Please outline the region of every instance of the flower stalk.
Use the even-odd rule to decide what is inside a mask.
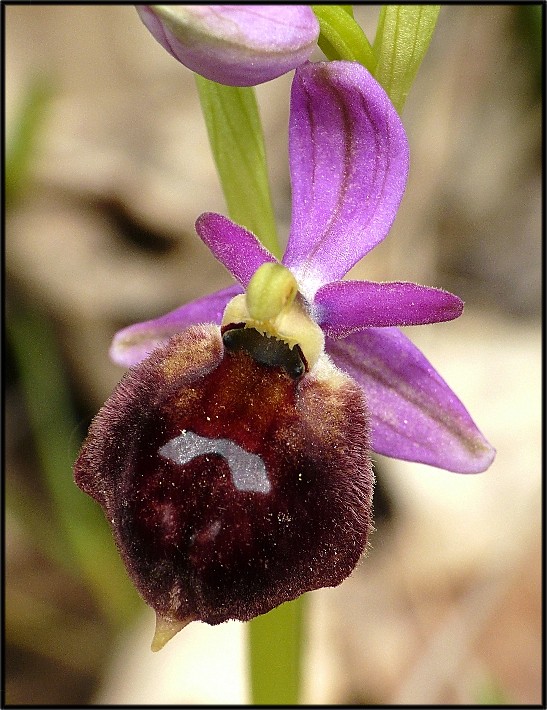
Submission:
[[[305,631],[307,604],[307,597],[303,595],[291,602],[281,605],[267,614],[255,618],[248,624],[250,660],[251,700],[254,705],[284,705],[295,706],[301,703],[302,650],[305,639]]]
[[[281,255],[271,197],[263,132],[255,95],[254,87],[237,87],[221,85],[196,74],[195,76],[201,105],[208,133],[211,149],[230,216],[233,221],[244,226],[256,235],[265,247],[277,257]]]

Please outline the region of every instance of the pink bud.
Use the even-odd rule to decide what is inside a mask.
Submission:
[[[318,39],[319,27],[317,19],[309,6],[287,5],[137,5],[136,8],[142,20],[157,41],[173,56],[190,69],[210,80],[223,84],[237,86],[251,86],[271,80],[303,64],[309,57]]]

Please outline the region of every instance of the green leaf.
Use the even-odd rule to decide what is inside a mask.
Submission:
[[[401,113],[410,88],[428,48],[438,17],[440,6],[434,5],[384,5],[381,10],[378,26],[373,46],[373,50],[376,60],[372,73],[387,92],[398,112]]]
[[[371,46],[362,29],[353,18],[353,14],[350,6],[322,5],[312,5],[313,10],[319,22],[320,28],[320,35],[318,41],[319,46],[329,60],[339,60],[358,61],[371,71],[374,67],[376,62]]]
[[[205,118],[210,144],[231,219],[254,233],[266,248],[277,257],[281,257],[271,199],[263,134],[254,88],[225,86],[196,75],[196,80],[203,113]]]
[[[291,602],[283,604],[264,615],[254,618],[248,625],[250,637],[250,665],[252,689],[252,705],[298,705],[300,689],[305,599],[305,594]]]
[[[44,479],[54,509],[56,539],[53,541],[51,527],[46,525],[45,533],[58,548],[55,556],[76,577],[83,575],[92,588],[105,614],[114,625],[124,625],[141,603],[126,574],[100,507],[77,487],[73,479],[72,468],[77,452],[73,434],[77,429],[65,375],[62,367],[54,334],[44,314],[19,304],[10,311],[8,323],[8,334],[15,356],[20,380]],[[26,528],[30,534],[38,534],[39,526],[35,522]],[[21,501],[16,499],[14,510],[21,509]],[[35,508],[32,514],[41,518],[41,512]]]
[[[40,133],[43,127],[49,105],[54,94],[52,83],[44,77],[39,76],[33,80],[26,91],[22,105],[13,123],[11,134],[6,142],[5,163],[5,189],[6,203],[8,207],[14,203],[25,189],[32,160],[34,156]]]

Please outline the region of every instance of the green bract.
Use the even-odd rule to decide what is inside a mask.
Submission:
[[[329,60],[342,59],[361,62],[371,72],[376,62],[372,48],[362,29],[353,19],[352,12],[348,11],[348,6],[314,5],[312,8],[319,22],[320,32],[318,44]]]
[[[428,48],[436,23],[440,8],[436,5],[408,5],[400,6],[384,5],[381,11],[373,49],[377,62],[372,74],[385,89],[398,112],[401,113],[410,88]]]
[[[362,29],[354,19],[349,6],[315,5],[312,7],[319,21],[320,33],[318,44],[329,60],[341,59],[359,62],[369,70],[386,91],[398,112],[401,113],[410,88],[429,45],[440,9],[438,5],[384,5],[381,9],[375,40],[371,46]]]

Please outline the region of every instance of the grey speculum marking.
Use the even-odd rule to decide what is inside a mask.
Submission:
[[[261,457],[256,454],[250,453],[234,442],[228,439],[215,439],[200,436],[189,430],[183,430],[181,434],[168,442],[159,449],[159,454],[180,465],[188,463],[198,456],[210,454],[218,454],[226,460],[230,469],[234,486],[240,491],[263,493],[269,493],[271,486],[265,465]]]

